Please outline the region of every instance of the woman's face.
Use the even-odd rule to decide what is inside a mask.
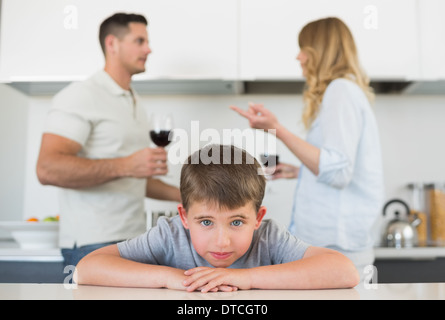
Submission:
[[[308,58],[308,56],[302,51],[300,51],[297,57],[297,60],[301,62],[300,63],[303,73],[303,76],[307,76],[307,69],[306,65]]]

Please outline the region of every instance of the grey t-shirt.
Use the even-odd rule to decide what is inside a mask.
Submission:
[[[146,264],[161,265],[187,270],[200,266],[213,267],[196,252],[191,242],[189,231],[183,227],[182,223],[179,216],[171,218],[167,218],[163,217],[158,220],[157,226],[152,228],[145,233],[135,238],[118,243],[118,247],[121,257]],[[268,265],[280,264],[301,259],[309,245],[298,239],[291,234],[272,220],[263,220],[262,224],[254,233],[251,245],[247,252],[232,264],[229,268],[249,268]]]

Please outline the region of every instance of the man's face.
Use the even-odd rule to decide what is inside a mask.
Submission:
[[[115,49],[116,57],[120,63],[131,75],[143,72],[145,71],[145,65],[148,55],[152,52],[149,46],[147,29],[145,24],[141,23],[132,23],[134,22],[128,24],[129,30],[123,37],[114,39],[116,40],[114,48]]]
[[[191,241],[197,253],[215,267],[228,267],[247,252],[251,244],[253,236],[254,230],[258,229],[266,212],[266,207],[261,207],[258,214],[251,203],[234,210],[220,209],[215,206],[209,206],[204,203],[193,203],[187,211],[180,204],[178,207],[179,213],[184,227],[190,231]]]

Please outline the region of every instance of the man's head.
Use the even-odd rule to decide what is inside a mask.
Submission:
[[[102,22],[99,32],[99,39],[102,50],[107,61],[113,59],[113,63],[118,63],[125,67],[131,74],[137,74],[145,71],[145,64],[147,57],[151,52],[148,42],[148,38],[147,27],[148,23],[145,17],[141,15],[135,14],[116,13]]]
[[[254,230],[258,229],[266,212],[266,208],[261,206],[265,190],[265,178],[257,172],[261,167],[256,159],[243,150],[232,146],[211,145],[198,151],[192,155],[182,169],[180,188],[183,203],[177,207],[184,227],[189,229],[193,246],[198,253],[211,264],[216,267],[228,267],[245,253],[249,249],[252,239]]]

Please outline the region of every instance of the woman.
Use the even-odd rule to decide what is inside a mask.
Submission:
[[[248,119],[252,128],[263,129],[276,129],[276,135],[302,163],[300,168],[285,164],[278,165],[274,178],[298,178],[290,227],[292,233],[311,244],[335,249],[347,255],[355,264],[361,275],[365,266],[372,264],[374,260],[371,230],[380,212],[383,198],[383,175],[379,137],[376,121],[370,106],[373,96],[368,79],[359,65],[356,47],[351,33],[346,25],[338,18],[326,18],[308,24],[300,31],[299,38],[300,53],[297,58],[300,62],[307,82],[303,96],[305,105],[302,120],[308,131],[306,141],[296,136],[282,126],[274,115],[261,104],[250,104],[247,112],[234,106],[230,107]]]

